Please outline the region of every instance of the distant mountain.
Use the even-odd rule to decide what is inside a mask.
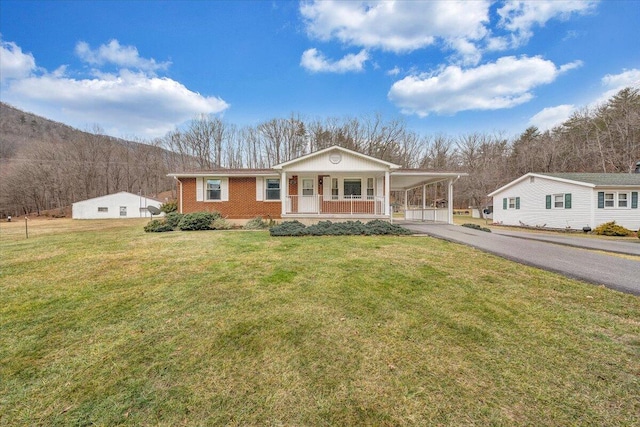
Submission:
[[[140,193],[152,197],[171,189],[174,183],[165,176],[172,167],[175,154],[159,146],[126,140],[103,135],[97,126],[95,132],[86,132],[18,109],[0,102],[0,216],[39,213],[45,210],[57,209],[62,210],[77,201],[121,191]]]
[[[5,103],[0,103],[0,159],[9,159],[27,151],[35,144],[43,142],[56,142],[82,139],[90,137],[99,139],[110,143],[117,143],[125,145],[135,144],[137,143],[105,135],[97,135],[93,133],[79,130],[64,124],[27,112],[18,109]]]

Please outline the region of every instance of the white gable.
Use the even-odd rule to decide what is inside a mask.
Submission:
[[[378,171],[382,172],[400,167],[397,165],[339,147],[331,147],[273,167],[288,172],[316,172],[320,173],[329,172],[365,172]]]

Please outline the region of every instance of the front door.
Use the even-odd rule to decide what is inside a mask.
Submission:
[[[299,192],[300,196],[299,205],[299,211],[302,213],[317,213],[318,209],[318,202],[316,194],[315,178],[302,178],[300,183],[301,187]]]

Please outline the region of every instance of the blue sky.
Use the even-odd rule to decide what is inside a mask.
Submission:
[[[240,127],[293,114],[309,119],[381,114],[384,119],[404,119],[408,128],[422,135],[446,134],[454,136],[474,132],[498,132],[512,138],[533,124],[544,130],[564,120],[576,109],[597,104],[623,87],[640,85],[640,0],[580,1],[395,1],[379,2],[299,1],[1,1],[0,6],[0,99],[14,106],[85,130],[98,125],[111,136],[147,139],[162,136],[200,113],[215,114]]]

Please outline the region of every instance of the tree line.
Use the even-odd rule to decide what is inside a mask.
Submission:
[[[168,133],[163,137],[141,143],[104,143],[97,131],[71,141],[50,141],[28,154],[29,162],[13,164],[9,173],[4,174],[0,195],[3,204],[21,212],[65,206],[75,201],[123,190],[152,195],[171,188],[174,184],[165,177],[168,172],[233,168],[266,168],[333,145],[337,145],[410,168],[467,172],[469,177],[456,182],[455,203],[457,207],[484,206],[488,193],[527,172],[588,172],[631,173],[640,159],[640,88],[625,88],[600,105],[580,109],[561,125],[545,132],[531,126],[518,136],[510,139],[501,134],[471,133],[457,136],[439,135],[421,135],[409,129],[401,118],[387,120],[378,114],[360,117],[329,118],[308,120],[296,114],[240,128],[217,117],[204,115],[195,118],[183,127]]]

